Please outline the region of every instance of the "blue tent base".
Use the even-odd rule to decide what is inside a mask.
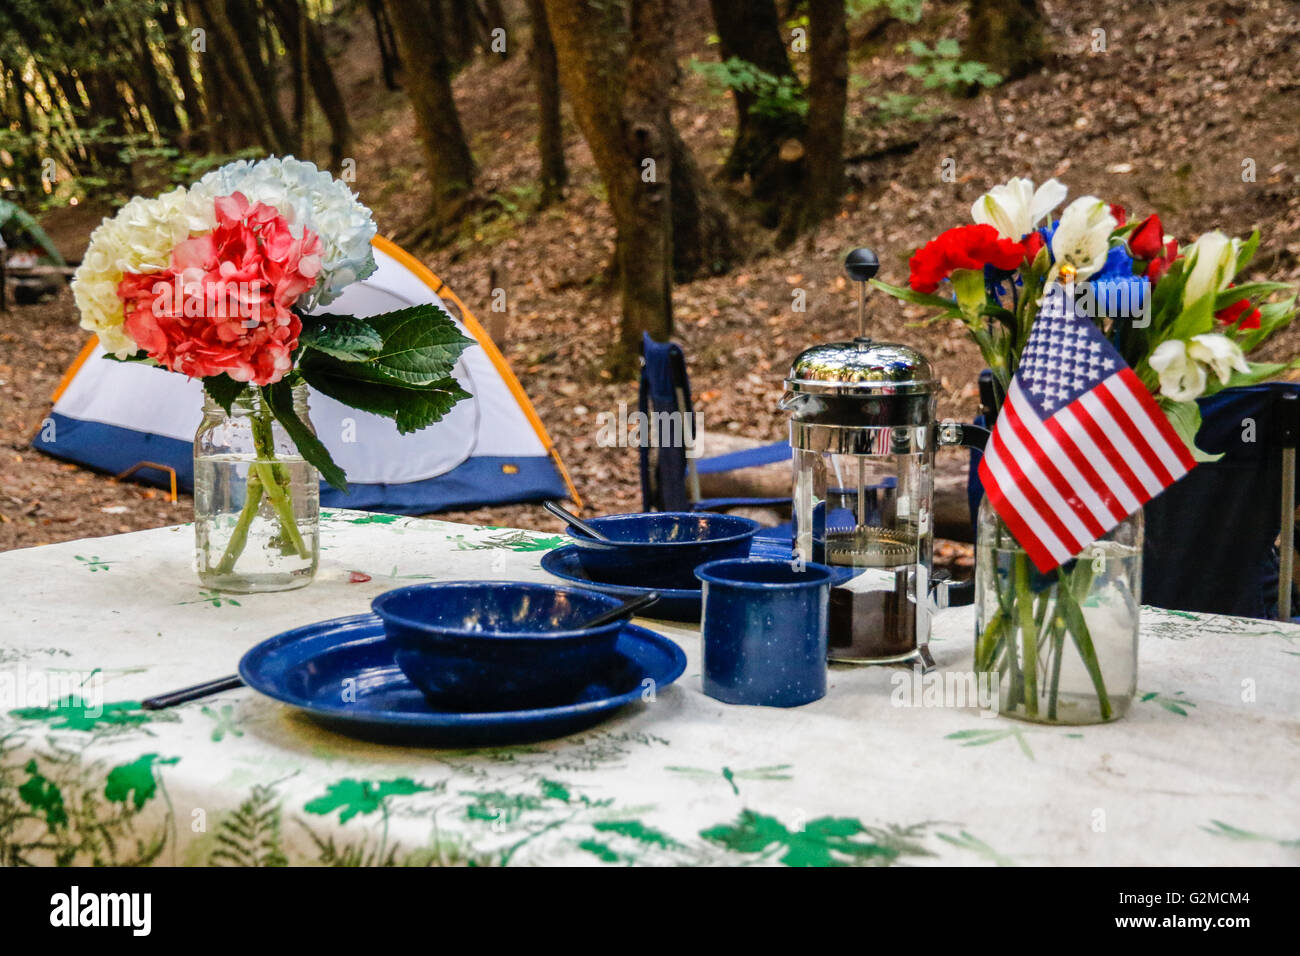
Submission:
[[[321,506],[412,515],[566,497],[569,493],[553,461],[548,457],[473,457],[438,477],[406,483],[352,484],[347,495],[321,483]],[[101,423],[82,421],[52,412],[50,422],[32,442],[32,447],[46,454],[118,475],[142,462],[153,462],[174,468],[179,490],[193,492],[193,443]],[[133,477],[144,483],[168,488],[170,479],[166,472],[142,467]],[[53,441],[44,438],[47,432],[55,436]]]

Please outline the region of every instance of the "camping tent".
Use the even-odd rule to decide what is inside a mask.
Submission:
[[[346,496],[322,484],[322,505],[413,514],[502,503],[577,496],[550,439],[524,391],[489,336],[451,290],[418,261],[390,241],[374,239],[378,269],[371,277],[348,287],[329,307],[330,313],[366,316],[422,303],[441,304],[478,344],[465,350],[456,369],[457,378],[473,397],[458,403],[441,422],[403,437],[389,420],[344,406],[319,392],[310,394],[310,414],[319,436],[348,477],[352,492]],[[120,475],[129,472],[151,481],[173,481],[186,491],[192,488],[192,439],[201,419],[202,383],[149,365],[104,360],[102,350],[92,339],[67,372],[55,393],[52,411],[32,441],[35,449]]]

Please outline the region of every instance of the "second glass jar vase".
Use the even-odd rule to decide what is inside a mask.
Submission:
[[[234,399],[230,413],[205,394],[204,416],[194,440],[194,494],[197,573],[203,586],[218,590],[250,593],[294,589],[310,584],[317,568],[319,549],[319,480],[317,470],[305,460],[264,401],[260,388],[249,386]],[[301,383],[293,388],[293,403],[299,418],[311,428],[307,412],[307,386]]]
[[[1048,574],[1040,574],[985,497],[980,507],[977,528],[975,671],[989,676],[998,689],[1000,714],[1044,723],[1085,724],[1115,720],[1125,714],[1136,692],[1143,530],[1142,511],[1130,516],[1072,560]]]

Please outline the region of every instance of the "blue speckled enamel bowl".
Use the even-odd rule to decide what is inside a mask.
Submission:
[[[554,705],[584,686],[610,659],[625,620],[587,629],[582,623],[621,605],[620,599],[589,590],[532,583],[493,581],[464,581],[420,584],[385,592],[372,601],[372,609],[381,619],[397,665],[434,706],[469,711],[506,711]]]
[[[647,512],[592,518],[586,523],[612,540],[604,543],[570,527],[568,534],[578,548],[577,556],[584,572],[594,580],[602,583],[671,588],[693,588],[697,586],[693,572],[698,565],[716,560],[748,557],[755,533],[762,527],[752,519],[726,514],[679,512]]]

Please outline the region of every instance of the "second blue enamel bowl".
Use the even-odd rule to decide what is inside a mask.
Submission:
[[[583,623],[622,604],[619,599],[593,591],[533,583],[493,581],[419,584],[387,592],[372,600],[372,610],[381,618],[397,664],[434,707],[472,711],[505,711],[552,705],[579,689],[611,658],[625,619],[592,628]]]
[[[748,557],[754,536],[761,526],[751,519],[727,514],[680,512],[646,512],[591,518],[586,523],[611,540],[604,543],[570,527],[568,534],[578,548],[577,555],[583,571],[593,580],[605,583],[654,587],[697,587],[693,572],[698,565],[716,560]]]

